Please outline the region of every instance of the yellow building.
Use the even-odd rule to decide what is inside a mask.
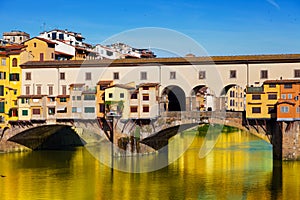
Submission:
[[[105,89],[105,98],[106,112],[112,112],[116,114],[122,115],[122,118],[127,119],[129,118],[130,112],[130,98],[131,94],[135,89],[136,88],[128,85],[119,84],[115,84],[115,85],[110,86]]]
[[[276,116],[275,103],[276,105],[278,98],[279,100],[280,92],[280,85],[273,84],[270,82],[266,81],[262,86],[258,87],[247,87],[246,96],[246,117],[250,119],[270,119]]]
[[[96,108],[97,118],[101,118],[105,117],[105,89],[113,84],[113,81],[109,80],[102,80],[104,81],[100,81],[97,83],[96,100]]]
[[[42,61],[55,60],[55,45],[56,43],[46,39],[37,37],[35,37],[24,42],[25,47],[25,51],[22,54],[21,59],[24,61]]]
[[[21,68],[19,67],[20,63],[20,55],[24,46],[20,45],[12,45],[8,46],[0,47],[1,70],[0,71],[0,116],[1,120],[0,126],[2,127],[7,126],[9,121],[14,121],[18,120],[18,97],[21,93]]]

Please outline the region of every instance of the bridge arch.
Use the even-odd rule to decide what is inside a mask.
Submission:
[[[162,90],[162,95],[161,95],[164,102],[164,109],[167,111],[186,111],[186,95],[183,89],[180,87],[176,85],[169,85]]]
[[[82,146],[86,144],[86,143],[76,132],[72,126],[68,125],[50,124],[52,125],[46,125],[38,126],[31,128],[25,130],[19,133],[8,139],[8,141],[14,142],[20,144],[29,148],[33,150],[52,149],[63,149],[78,146]]]
[[[192,111],[214,111],[215,109],[215,95],[213,91],[206,85],[201,84],[194,87],[191,91],[190,105]]]

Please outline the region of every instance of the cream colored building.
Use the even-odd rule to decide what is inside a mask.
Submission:
[[[25,41],[29,39],[30,39],[30,35],[28,33],[21,31],[17,30],[13,30],[10,32],[4,32],[3,35],[3,40],[5,40],[9,42],[10,43],[16,43],[20,44]]]
[[[133,119],[151,119],[156,118],[158,117],[160,113],[159,102],[159,93],[158,91],[159,87],[159,83],[143,83],[139,85],[138,85],[136,90],[131,94],[130,105],[130,118]]]
[[[193,87],[202,86],[206,86],[214,91],[215,97],[220,97],[225,88],[238,87],[229,91],[240,93],[246,86],[259,85],[267,79],[298,79],[300,78],[300,54],[293,54],[291,55],[273,55],[251,56],[219,56],[207,58],[203,57],[177,58],[130,59],[122,59],[113,61],[105,60],[79,61],[67,61],[29,62],[22,65],[22,95],[36,95],[38,90],[41,90],[41,94],[50,95],[49,91],[52,86],[52,96],[65,95],[70,95],[69,85],[76,83],[83,83],[90,88],[97,86],[97,83],[102,80],[112,80],[114,85],[134,82],[135,86],[144,83],[159,83],[158,92],[160,99],[166,88],[178,88],[176,95],[181,98],[185,106],[181,111],[193,111],[197,110],[197,106],[193,102],[192,98],[197,98],[192,96]],[[108,95],[105,90],[105,100],[109,101]],[[173,104],[176,102],[168,97],[168,101]],[[237,96],[240,100],[236,102],[240,104],[243,99]],[[129,106],[126,112],[129,113]],[[225,108],[225,104],[220,106]],[[216,102],[216,99],[211,100]],[[218,105],[215,109],[218,110]]]
[[[245,109],[245,94],[244,89],[240,86],[232,86],[228,91],[226,95],[226,110],[231,111],[244,111]]]
[[[107,112],[105,113],[110,113],[118,115],[121,115],[123,119],[127,119],[130,118],[130,99],[131,95],[135,89],[136,88],[129,85],[121,84],[117,84],[107,87],[105,90],[105,103],[107,108]]]

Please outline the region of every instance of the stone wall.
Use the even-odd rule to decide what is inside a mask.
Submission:
[[[300,122],[298,121],[294,121],[296,122],[281,122],[282,136],[282,159],[285,160],[300,160],[300,137]]]

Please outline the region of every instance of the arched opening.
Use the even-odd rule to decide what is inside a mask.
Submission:
[[[193,88],[191,92],[191,110],[204,111],[214,111],[216,108],[216,101],[214,92],[208,87],[204,85],[198,85]]]
[[[244,88],[238,85],[234,84],[229,84],[224,87],[221,93],[220,101],[220,105],[222,109],[224,109],[228,111],[244,111],[245,109],[245,92]]]
[[[164,102],[164,110],[167,111],[186,111],[186,96],[184,92],[180,87],[172,85],[173,86],[168,86],[162,91],[162,95]]]

